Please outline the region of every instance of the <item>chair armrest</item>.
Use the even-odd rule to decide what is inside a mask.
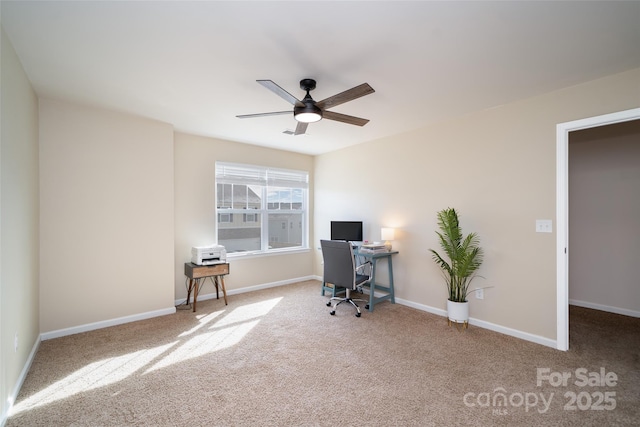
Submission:
[[[363,263],[356,267],[356,271],[362,270],[364,267],[368,265],[371,266],[371,262],[369,261],[367,261]]]

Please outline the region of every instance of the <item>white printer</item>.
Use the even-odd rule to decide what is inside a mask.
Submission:
[[[211,246],[193,247],[192,250],[192,263],[198,265],[208,265],[221,264],[226,262],[226,251],[224,246],[220,245],[209,245]]]

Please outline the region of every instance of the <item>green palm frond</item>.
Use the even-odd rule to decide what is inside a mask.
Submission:
[[[449,262],[435,250],[430,249],[434,260],[442,270],[450,301],[465,302],[469,291],[469,285],[474,278],[483,261],[483,249],[479,246],[480,240],[476,233],[471,233],[464,237],[459,222],[458,214],[454,208],[447,208],[437,213],[438,224],[440,232],[436,231],[441,247]]]

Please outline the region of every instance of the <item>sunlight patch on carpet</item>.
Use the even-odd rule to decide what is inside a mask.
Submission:
[[[179,335],[179,337],[187,336],[192,334],[212,321],[220,315],[224,313],[224,310],[215,312],[202,316],[197,316],[198,320],[199,320],[199,324],[189,330],[184,332]]]
[[[281,297],[250,304],[244,305],[237,308],[212,326],[212,328],[216,328],[225,327],[232,324],[245,322],[249,320],[265,316],[270,311],[283,299]]]
[[[138,351],[92,363],[80,369],[59,381],[20,402],[12,408],[11,415],[35,408],[85,392],[115,383],[124,379],[151,362],[179,342],[178,341],[150,349]]]
[[[200,333],[176,348],[172,352],[146,371],[145,374],[163,368],[228,348],[238,343],[260,322],[261,318],[274,308],[282,298],[275,298],[266,301],[240,306],[210,326],[211,332]]]

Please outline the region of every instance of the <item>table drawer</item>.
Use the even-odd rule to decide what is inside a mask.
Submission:
[[[221,275],[225,275],[229,274],[229,263],[210,265],[204,265],[202,266],[191,263],[185,263],[185,275],[190,278],[194,279],[211,276]]]

